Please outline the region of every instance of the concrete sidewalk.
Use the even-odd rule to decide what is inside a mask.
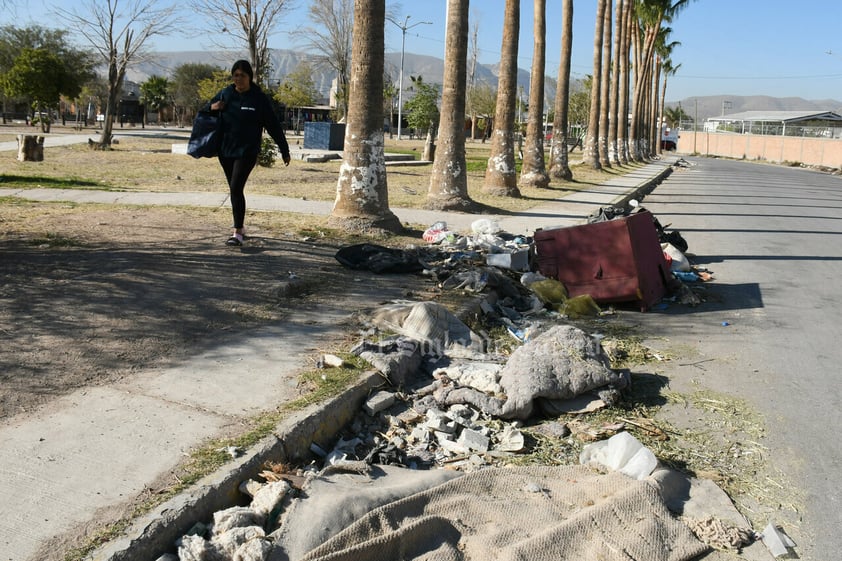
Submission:
[[[450,230],[469,232],[472,222],[481,217],[496,220],[503,230],[516,235],[532,235],[536,229],[569,226],[582,223],[590,213],[602,206],[612,205],[623,206],[632,198],[643,196],[667,175],[677,158],[669,157],[617,177],[603,184],[579,191],[563,198],[548,202],[516,214],[487,214],[481,215],[407,208],[391,208],[403,224],[430,225],[439,221],[446,221]],[[0,196],[36,201],[114,204],[148,206],[184,206],[216,208],[229,205],[227,193],[203,192],[132,192],[61,189],[17,189],[3,188],[0,182]],[[334,201],[320,201],[264,195],[247,194],[247,203],[249,211],[278,211],[318,215],[330,215]]]
[[[34,559],[41,546],[91,522],[96,513],[115,513],[133,497],[154,489],[155,481],[172,470],[190,450],[211,438],[226,427],[297,397],[296,378],[317,343],[340,335],[342,317],[328,311],[302,312],[283,325],[273,325],[248,333],[247,337],[229,339],[224,347],[204,349],[189,360],[171,367],[140,372],[135,377],[109,385],[82,389],[58,399],[31,416],[13,418],[0,429],[0,495],[5,506],[0,522],[0,561]],[[196,489],[160,506],[142,518],[119,539],[98,550],[92,559],[153,559],[193,522],[233,503],[239,481],[254,474],[266,458],[292,457],[306,450],[316,434],[326,437],[336,433],[370,388],[381,379],[365,379],[341,397],[287,420],[274,436],[201,483]],[[403,223],[427,225],[444,220],[453,231],[469,231],[471,222],[479,218],[494,218],[508,233],[532,235],[537,228],[577,225],[600,206],[623,204],[630,198],[643,196],[669,174],[675,158],[667,158],[595,187],[515,215],[476,215],[407,209],[392,209]],[[86,203],[214,207],[228,204],[226,196],[212,193],[123,193],[107,191],[0,188],[0,196],[37,201],[68,201]],[[282,211],[322,215],[331,213],[332,203],[253,195],[247,198],[251,210]]]

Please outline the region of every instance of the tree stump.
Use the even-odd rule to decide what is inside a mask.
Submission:
[[[44,136],[18,134],[17,136],[18,146],[18,152],[17,159],[20,161],[43,161]]]

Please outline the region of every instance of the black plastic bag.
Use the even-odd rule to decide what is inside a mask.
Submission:
[[[199,111],[194,121],[188,145],[187,153],[194,158],[212,158],[218,155],[222,135],[220,125],[220,118],[218,114],[205,111]]]
[[[419,260],[416,253],[382,246],[374,244],[363,243],[340,248],[335,255],[336,260],[348,268],[359,270],[367,270],[377,273],[410,273],[419,272],[425,268]]]

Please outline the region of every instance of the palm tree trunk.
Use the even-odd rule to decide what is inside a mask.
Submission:
[[[629,69],[631,54],[631,25],[634,6],[630,0],[623,0],[623,37],[620,64],[620,92],[617,110],[617,150],[620,156],[620,163],[625,164],[629,163],[629,92]]]
[[[352,76],[350,87],[344,150],[344,158],[337,185],[337,195],[330,221],[335,226],[352,231],[363,231],[382,230],[399,233],[403,229],[399,219],[389,210],[384,148],[383,115],[383,91],[385,0],[355,0],[354,26],[352,56]]]
[[[618,147],[619,120],[620,116],[618,109],[619,105],[621,66],[621,62],[623,42],[623,10],[624,0],[617,0],[615,11],[614,34],[614,50],[610,92],[609,111],[608,154],[610,162],[617,166],[621,164]]]
[[[667,88],[667,80],[670,72],[666,71],[664,72],[663,85],[659,105],[659,115],[658,146],[658,154],[664,153],[661,144],[663,136],[663,130],[662,128],[665,123],[665,100]]]
[[[448,0],[444,74],[439,133],[439,144],[432,168],[427,204],[429,208],[444,210],[457,209],[464,210],[473,204],[468,194],[465,149],[465,105],[469,9],[469,0]]]
[[[656,155],[661,153],[660,144],[660,131],[661,127],[659,117],[659,112],[658,93],[660,82],[660,78],[662,67],[662,61],[661,57],[656,55],[655,69],[653,74],[652,85],[651,123],[649,136],[650,144],[650,153]]]
[[[517,58],[520,16],[519,9],[519,0],[505,0],[504,20],[497,102],[493,126],[491,151],[485,175],[483,191],[492,195],[519,197],[521,192],[517,189],[516,176],[514,130],[517,68]]]
[[[561,58],[559,66],[557,89],[554,110],[553,135],[550,153],[550,176],[557,179],[571,180],[573,176],[569,167],[567,147],[568,135],[568,127],[570,76],[572,45],[573,0],[562,0],[562,23]]]
[[[526,137],[521,174],[520,185],[544,188],[549,185],[550,179],[545,167],[543,123],[545,63],[546,49],[546,0],[534,0],[534,23],[533,28],[534,40]]]
[[[602,56],[604,21],[604,17],[607,0],[597,0],[597,8],[594,38],[593,65],[593,71],[589,117],[588,127],[583,150],[583,162],[589,165],[596,170],[602,169],[598,148],[600,113],[600,104]]]
[[[603,27],[602,65],[600,83],[600,118],[598,144],[600,162],[603,167],[611,167],[611,162],[608,151],[609,115],[611,78],[612,28],[612,0],[605,0]]]

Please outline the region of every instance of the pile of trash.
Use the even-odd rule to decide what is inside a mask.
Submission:
[[[495,220],[484,218],[474,221],[468,234],[451,231],[444,221],[434,223],[421,236],[427,245],[414,245],[401,249],[365,243],[342,247],[334,256],[343,265],[354,270],[366,270],[381,274],[419,274],[429,276],[444,290],[460,290],[473,293],[494,292],[506,301],[503,305],[518,312],[548,309],[570,318],[600,315],[602,306],[613,306],[639,298],[644,284],[649,283],[655,302],[647,302],[641,309],[648,307],[662,309],[673,303],[695,306],[705,301],[703,283],[713,280],[713,272],[692,264],[687,242],[680,232],[662,224],[634,199],[627,208],[602,207],[589,216],[586,225],[557,229],[564,232],[571,232],[601,222],[628,219],[642,213],[652,217],[652,248],[645,245],[650,239],[627,241],[627,252],[638,252],[643,244],[649,256],[645,272],[642,265],[611,271],[608,275],[629,277],[622,287],[612,278],[599,283],[601,292],[592,294],[584,287],[567,283],[563,277],[601,279],[603,263],[616,263],[619,243],[612,240],[589,249],[584,261],[571,256],[568,263],[565,255],[542,256],[538,252],[539,245],[534,237],[516,236],[501,230]],[[590,232],[583,230],[580,237],[587,238]],[[503,316],[512,315],[506,310],[498,310]],[[618,229],[617,234],[627,235]]]
[[[382,374],[385,384],[367,399],[355,419],[332,443],[312,442],[313,463],[292,473],[286,465],[260,473],[264,481],[244,480],[239,489],[252,500],[250,506],[235,506],[215,513],[212,523],[198,524],[178,542],[178,553],[162,556],[161,561],[235,560],[239,561],[355,559],[499,558],[503,554],[545,561],[561,558],[625,560],[631,551],[637,559],[688,561],[715,548],[738,551],[761,537],[748,528],[713,517],[678,517],[668,506],[687,499],[687,490],[670,482],[677,473],[660,466],[655,455],[628,432],[618,428],[613,436],[583,446],[578,465],[514,467],[510,459],[530,448],[523,429],[535,419],[557,418],[562,412],[584,412],[617,403],[630,382],[629,372],[612,369],[598,338],[564,322],[544,325],[507,356],[490,351],[486,342],[445,308],[432,302],[404,302],[385,305],[371,313],[368,335],[352,350]],[[575,423],[541,422],[540,426],[558,439],[568,436]],[[325,368],[338,361],[324,359]]]
[[[525,555],[538,561],[563,558],[627,559],[626,551],[641,559],[690,560],[711,549],[718,540],[737,550],[758,538],[750,531],[725,526],[705,539],[667,510],[656,475],[662,469],[653,453],[619,425],[595,436],[575,416],[618,404],[632,383],[629,371],[613,368],[598,335],[591,335],[566,320],[609,314],[588,293],[571,297],[563,282],[535,271],[533,239],[506,235],[490,220],[475,221],[470,235],[458,235],[440,221],[424,232],[425,245],[400,250],[367,243],[340,248],[335,258],[346,267],[383,274],[426,274],[442,289],[475,294],[482,325],[504,327],[508,345],[470,327],[444,306],[430,301],[392,301],[360,316],[363,337],[351,352],[367,361],[385,381],[364,403],[352,422],[331,442],[312,442],[313,463],[290,474],[288,466],[262,472],[265,482],[244,481],[240,491],[252,498],[250,507],[234,507],[215,514],[213,524],[199,525],[179,541],[177,560],[356,559],[415,558],[489,558],[489,547],[521,559]],[[694,306],[701,301],[693,290],[678,288],[713,277],[691,266],[683,237],[657,224],[665,262],[674,276],[670,279],[671,297]],[[539,431],[559,441],[572,436],[585,443],[576,466],[512,468],[512,459],[530,450],[529,431]],[[603,208],[596,220],[613,220],[621,214]],[[343,362],[326,358],[318,363],[327,369]],[[694,523],[709,533],[712,524]]]

